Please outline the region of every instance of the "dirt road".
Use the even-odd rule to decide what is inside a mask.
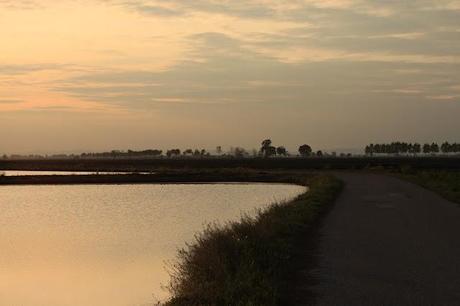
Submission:
[[[347,183],[344,191],[338,199],[335,207],[325,219],[324,224],[320,231],[321,237],[317,257],[318,266],[310,273],[317,283],[310,288],[317,298],[315,305],[460,305],[460,207],[431,192],[410,183],[391,177],[369,174],[350,174],[337,175]]]

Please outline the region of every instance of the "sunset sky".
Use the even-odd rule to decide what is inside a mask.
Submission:
[[[194,147],[211,149],[218,145],[256,148],[264,138],[271,137],[275,145],[284,145],[293,150],[300,144],[308,143],[317,149],[360,148],[368,142],[403,141],[460,141],[460,1],[449,0],[379,1],[353,0],[181,0],[0,0],[0,153],[49,153],[151,148]]]

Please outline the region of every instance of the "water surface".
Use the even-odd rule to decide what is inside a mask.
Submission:
[[[256,208],[264,208],[270,203],[292,198],[306,190],[302,186],[265,184],[208,184],[204,185],[87,185],[65,186],[0,186],[0,305],[47,306],[122,306],[149,305],[157,299],[167,298],[167,292],[161,289],[161,284],[167,284],[168,274],[165,268],[165,261],[174,260],[177,249],[192,241],[194,236],[207,222],[235,220],[244,212],[254,215]]]

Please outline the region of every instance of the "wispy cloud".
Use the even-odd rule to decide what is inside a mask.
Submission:
[[[1,99],[0,97],[0,104],[12,104],[21,103],[25,101],[18,99]]]
[[[428,99],[437,100],[452,100],[460,98],[460,95],[450,94],[452,95],[446,94],[443,95],[427,96]]]
[[[24,10],[41,8],[42,6],[38,1],[30,0],[0,0],[0,7],[8,8],[9,9],[13,9]]]
[[[185,11],[183,9],[173,5],[169,5],[166,3],[159,3],[149,4],[148,2],[130,1],[126,1],[118,4],[129,9],[149,16],[164,17],[175,17],[184,15]]]
[[[59,69],[63,67],[61,65],[53,64],[31,64],[23,65],[19,64],[7,65],[1,65],[0,63],[0,73],[3,75],[16,75],[25,74],[33,72],[42,71],[46,70]]]
[[[356,0],[199,0],[193,1],[171,0],[114,0],[56,1],[48,0],[24,1],[0,0],[1,13],[0,34],[5,43],[1,45],[0,82],[0,111],[26,112],[33,109],[35,115],[48,112],[75,113],[98,113],[93,118],[114,113],[145,118],[157,113],[156,122],[163,122],[163,129],[171,121],[198,125],[219,126],[225,132],[235,127],[230,115],[240,118],[241,127],[252,128],[254,118],[261,116],[268,118],[260,132],[291,136],[286,127],[300,138],[315,137],[315,133],[326,117],[333,137],[338,126],[349,127],[350,136],[372,128],[375,135],[384,134],[402,124],[393,114],[401,110],[410,111],[414,121],[430,122],[433,130],[440,129],[439,124],[430,118],[436,114],[457,120],[460,85],[460,2],[447,0],[390,1]],[[151,127],[153,119],[141,123]],[[418,129],[406,132],[418,133]]]

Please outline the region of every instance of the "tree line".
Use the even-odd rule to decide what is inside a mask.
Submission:
[[[298,153],[291,154],[284,146],[274,146],[271,139],[266,139],[262,141],[260,149],[255,149],[248,151],[241,147],[231,147],[225,153],[221,146],[217,146],[213,154],[205,149],[193,149],[189,148],[184,150],[178,148],[170,149],[165,151],[157,149],[137,150],[113,150],[105,152],[93,152],[78,154],[30,155],[3,155],[3,159],[80,159],[89,159],[140,158],[209,158],[217,157],[224,158],[259,158],[282,157],[295,156],[308,157],[312,156],[323,157],[323,151],[313,151],[311,145],[305,144],[298,147]],[[335,156],[334,151],[330,156]]]
[[[266,158],[274,156],[278,156],[283,157],[291,155],[284,146],[279,146],[277,147],[272,145],[272,139],[265,139],[261,144],[260,152],[259,156],[265,157]],[[315,156],[322,157],[323,153],[321,150],[314,152],[309,144],[304,144],[298,147],[298,152],[301,157],[306,157]]]
[[[365,147],[365,155],[384,154],[392,154],[396,155],[401,154],[412,154],[414,155],[422,153],[427,154],[437,154],[441,152],[445,154],[452,153],[460,153],[460,144],[455,143],[443,142],[440,147],[436,142],[431,143],[426,143],[422,145],[418,143],[392,142],[393,143],[370,144]]]
[[[83,158],[125,158],[130,157],[130,158],[153,157],[163,157],[163,150],[153,149],[136,151],[132,150],[124,151],[117,150],[113,150],[109,152],[91,153],[82,153],[81,156]],[[189,156],[200,157],[210,156],[211,154],[204,149],[187,149],[182,151],[179,149],[170,149],[165,152],[165,155],[168,157]]]
[[[304,158],[309,157],[350,157],[353,155],[343,153],[337,154],[334,152],[324,152],[320,150],[314,151],[311,146],[307,144],[303,144],[298,147],[297,152],[290,152],[282,145],[275,146],[271,139],[266,139],[261,142],[260,148],[249,151],[241,147],[231,147],[228,151],[224,152],[221,146],[217,146],[214,153],[212,153],[204,149],[192,149],[190,148],[183,150],[177,148],[164,151],[157,149],[139,150],[141,151],[130,150],[124,151],[118,150],[114,150],[106,152],[76,154],[65,155],[67,154],[49,155],[28,155],[24,156],[20,155],[3,155],[2,159],[72,159],[99,158],[103,159],[124,158],[261,158],[284,157],[294,157],[299,156]],[[460,144],[445,142],[439,146],[436,142],[424,144],[401,142],[393,142],[389,143],[384,143],[370,144],[365,147],[365,155],[370,156],[377,154],[394,155],[405,154],[409,155],[426,154],[437,154],[441,152],[445,154],[454,153],[460,153]]]
[[[153,149],[138,151],[129,150],[127,151],[113,150],[109,152],[93,153],[84,153],[79,156],[82,158],[137,158],[148,157],[159,158],[163,157],[172,158],[190,157],[193,158],[218,157],[231,157],[242,158],[255,157],[268,158],[277,156],[282,157],[292,156],[284,146],[272,146],[273,143],[271,139],[266,139],[262,141],[260,150],[253,150],[252,154],[242,147],[231,147],[228,152],[224,153],[221,146],[217,146],[214,155],[204,149],[188,149],[182,150],[177,148],[164,151],[155,149]],[[304,144],[298,147],[298,155],[303,157],[316,156],[321,157],[324,155],[322,151],[313,152],[311,145]]]

